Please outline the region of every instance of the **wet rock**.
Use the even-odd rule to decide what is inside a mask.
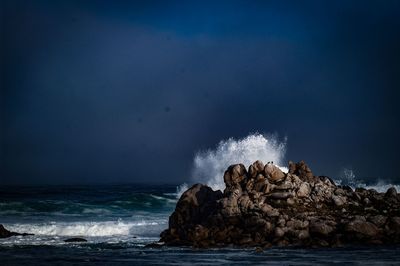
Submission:
[[[310,231],[311,233],[323,236],[327,236],[333,232],[335,231],[335,226],[331,223],[324,221],[312,221],[310,225]]]
[[[258,253],[262,253],[263,251],[264,250],[260,247],[256,247],[255,252]]]
[[[83,238],[76,237],[74,238],[69,238],[63,241],[66,242],[87,242],[87,240]]]
[[[397,196],[397,191],[395,187],[390,187],[385,194],[385,198],[396,198]]]
[[[350,237],[356,236],[355,237],[360,239],[367,238],[376,238],[380,232],[379,228],[374,224],[363,220],[358,220],[358,219],[348,223],[345,228],[346,233],[351,233]]]
[[[161,248],[166,244],[163,242],[152,242],[154,243],[150,243],[146,245],[145,244],[145,248],[157,248],[157,249]]]
[[[10,231],[5,228],[4,227],[1,223],[0,226],[0,238],[8,238],[14,236],[27,236],[32,235],[34,234],[24,233],[19,233]]]

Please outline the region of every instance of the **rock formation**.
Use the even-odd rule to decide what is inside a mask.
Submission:
[[[230,165],[223,176],[226,187],[224,192],[214,191],[206,185],[196,184],[189,189],[180,197],[175,210],[169,218],[169,228],[161,233],[160,241],[168,245],[185,245],[197,247],[239,246],[244,247],[296,246],[309,247],[333,247],[348,244],[400,244],[400,197],[395,188],[391,188],[384,194],[371,189],[358,188],[354,190],[348,186],[338,186],[327,176],[314,176],[310,168],[302,161],[298,163],[289,162],[289,172],[285,173],[271,163],[265,165],[260,161],[256,161],[247,170],[243,164]]]
[[[32,235],[34,234],[22,233],[12,232],[4,228],[4,227],[1,223],[0,225],[0,238],[7,238],[13,236],[23,236]]]

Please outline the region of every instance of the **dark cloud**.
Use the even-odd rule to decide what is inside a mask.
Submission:
[[[1,61],[2,87],[1,116],[1,175],[3,182],[13,183],[118,182],[152,181],[159,182],[180,182],[187,179],[193,155],[197,150],[212,147],[220,140],[230,137],[243,137],[250,132],[275,132],[288,138],[288,159],[309,161],[317,173],[337,176],[342,167],[352,167],[360,177],[398,178],[395,172],[400,130],[397,104],[399,83],[400,35],[399,3],[395,0],[378,3],[374,1],[324,1],[269,3],[262,1],[222,1],[212,2],[152,1],[139,4],[128,1],[3,1]]]

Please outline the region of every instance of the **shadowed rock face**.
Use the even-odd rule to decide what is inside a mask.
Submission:
[[[207,247],[231,245],[248,247],[253,246],[269,247],[274,245],[283,246],[289,245],[306,247],[325,246],[337,246],[356,243],[367,244],[400,244],[400,196],[394,188],[390,188],[386,193],[379,193],[374,190],[358,188],[354,191],[349,186],[337,186],[329,177],[313,175],[311,169],[302,161],[296,164],[289,161],[289,173],[284,173],[277,167],[269,162],[266,166],[260,161],[256,161],[247,169],[241,164],[229,166],[223,177],[226,187],[223,193],[201,184],[194,185],[183,194],[169,220],[169,228],[161,234],[161,241],[168,245],[186,245],[198,247]]]
[[[13,232],[6,229],[4,227],[1,223],[0,225],[0,238],[6,238],[14,236],[25,236],[32,235],[34,234],[21,233]]]

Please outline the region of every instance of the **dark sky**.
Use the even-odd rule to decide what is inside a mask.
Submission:
[[[39,1],[11,1],[1,1],[1,80],[0,171],[1,183],[22,184],[100,182],[180,182],[188,180],[194,152],[214,146],[222,139],[245,137],[249,132],[274,133],[287,138],[288,148],[286,159],[307,161],[316,174],[336,176],[343,167],[351,167],[358,176],[390,179],[400,182],[397,168],[399,161],[400,114],[398,104],[400,93],[400,1],[197,1]]]

